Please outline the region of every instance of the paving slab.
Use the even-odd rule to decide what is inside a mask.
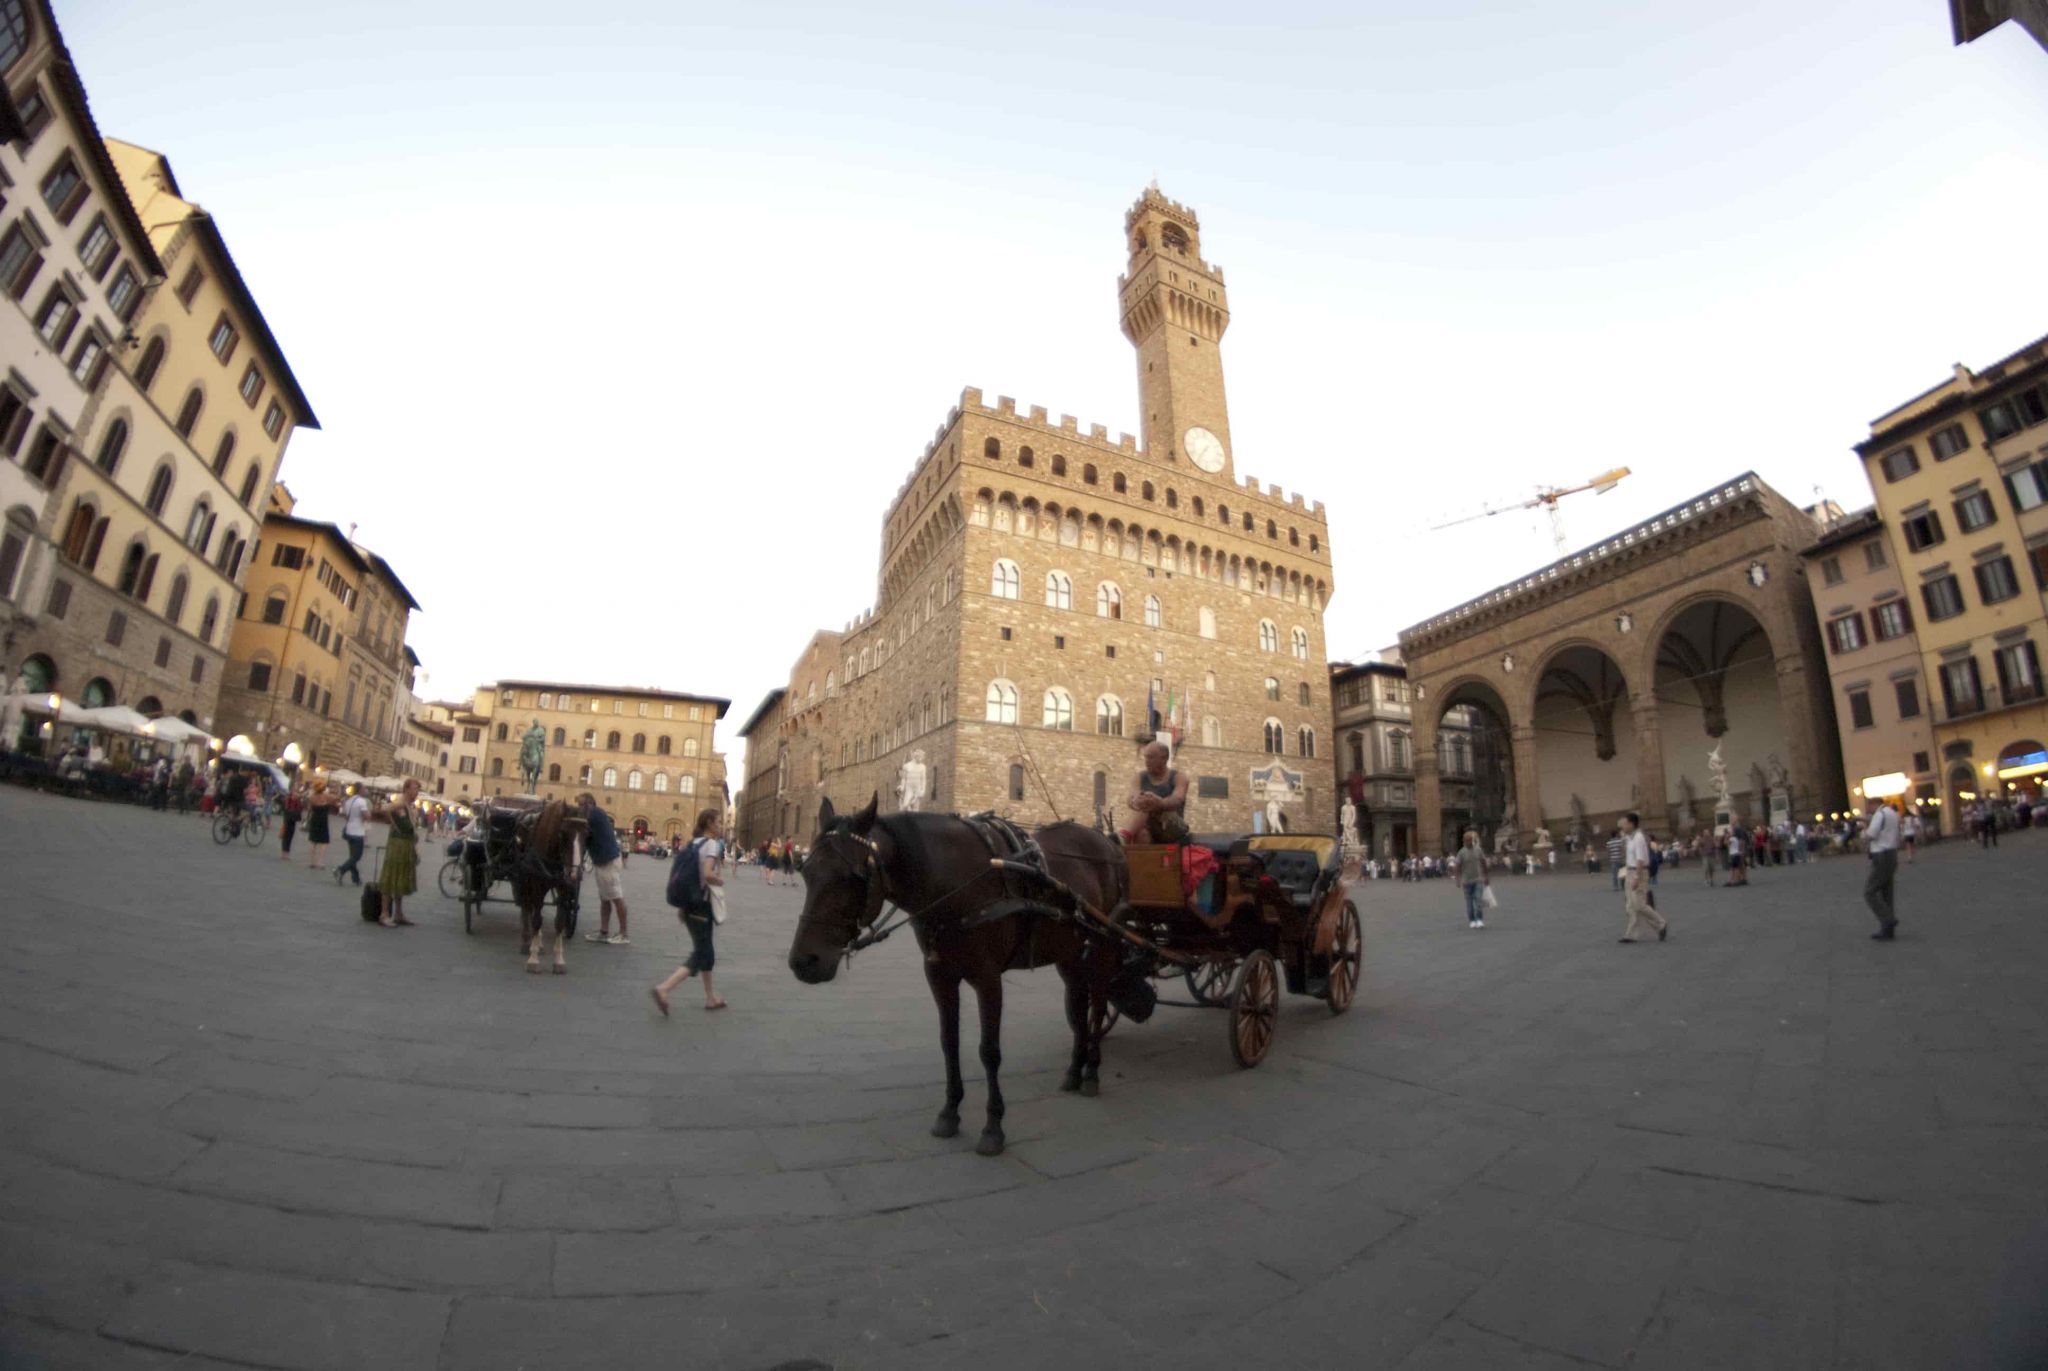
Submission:
[[[0,789],[0,915],[10,939],[0,996],[0,1365],[38,1367],[619,1366],[887,1368],[1518,1367],[2027,1367],[2048,1357],[2048,1009],[2047,832],[2014,836],[1996,854],[1940,843],[1900,874],[1905,938],[1871,944],[1854,860],[1762,871],[1749,891],[1707,890],[1680,867],[1659,888],[1674,940],[1618,949],[1619,901],[1600,879],[1567,874],[1502,881],[1503,908],[1482,933],[1465,928],[1455,890],[1440,883],[1362,882],[1367,974],[1351,1014],[1285,999],[1273,1053],[1251,1073],[1228,1060],[1220,1015],[1165,1009],[1108,1040],[1099,1099],[1057,1091],[1069,1044],[1055,975],[1009,976],[1004,1045],[1009,1155],[975,1157],[984,1089],[972,1059],[960,1139],[928,1136],[944,1085],[921,965],[901,940],[865,955],[831,986],[800,987],[783,965],[801,894],[740,876],[719,950],[727,1013],[653,1013],[645,988],[682,958],[685,940],[660,903],[661,863],[629,863],[633,946],[575,945],[568,977],[525,977],[508,908],[492,905],[472,935],[453,906],[423,891],[409,931],[362,925],[348,891],[267,849],[218,849],[197,820]]]

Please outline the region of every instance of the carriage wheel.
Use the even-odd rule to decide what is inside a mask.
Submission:
[[[1332,1015],[1343,1014],[1352,1005],[1361,975],[1362,959],[1362,935],[1357,908],[1347,899],[1341,907],[1327,968],[1327,1003]]]
[[[1233,965],[1228,962],[1205,962],[1188,969],[1186,974],[1189,991],[1199,1003],[1209,1006],[1221,1006],[1229,1001]]]
[[[1262,1060],[1271,1046],[1277,1024],[1280,988],[1278,967],[1269,952],[1262,948],[1252,952],[1243,963],[1231,1003],[1230,1024],[1230,1046],[1233,1057],[1242,1068],[1256,1067]]]

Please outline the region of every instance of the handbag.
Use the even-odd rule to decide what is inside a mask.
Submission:
[[[1489,883],[1483,887],[1482,902],[1488,910],[1497,910],[1499,907],[1497,898],[1492,887]]]
[[[714,923],[720,925],[727,921],[727,912],[725,891],[722,885],[709,886],[711,912]]]

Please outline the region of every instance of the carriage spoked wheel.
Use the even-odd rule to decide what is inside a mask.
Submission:
[[[1269,1050],[1276,1030],[1280,991],[1280,977],[1276,963],[1269,952],[1262,948],[1252,951],[1242,964],[1230,1002],[1229,1028],[1231,1053],[1240,1067],[1257,1067]]]
[[[1186,975],[1189,992],[1197,1002],[1209,1006],[1221,1006],[1229,1002],[1234,965],[1226,961],[1216,962],[1204,962],[1188,969]]]
[[[1327,969],[1327,1003],[1332,1015],[1344,1014],[1354,1000],[1362,969],[1362,933],[1357,909],[1349,899],[1341,907]]]

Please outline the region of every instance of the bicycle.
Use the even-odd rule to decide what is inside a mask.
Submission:
[[[438,888],[444,899],[463,899],[466,890],[462,859],[458,857],[450,857],[441,868],[438,877]]]
[[[239,809],[216,813],[212,827],[213,840],[220,845],[227,845],[238,835],[251,847],[260,846],[266,837],[268,824],[267,816],[261,815],[252,816]]]

